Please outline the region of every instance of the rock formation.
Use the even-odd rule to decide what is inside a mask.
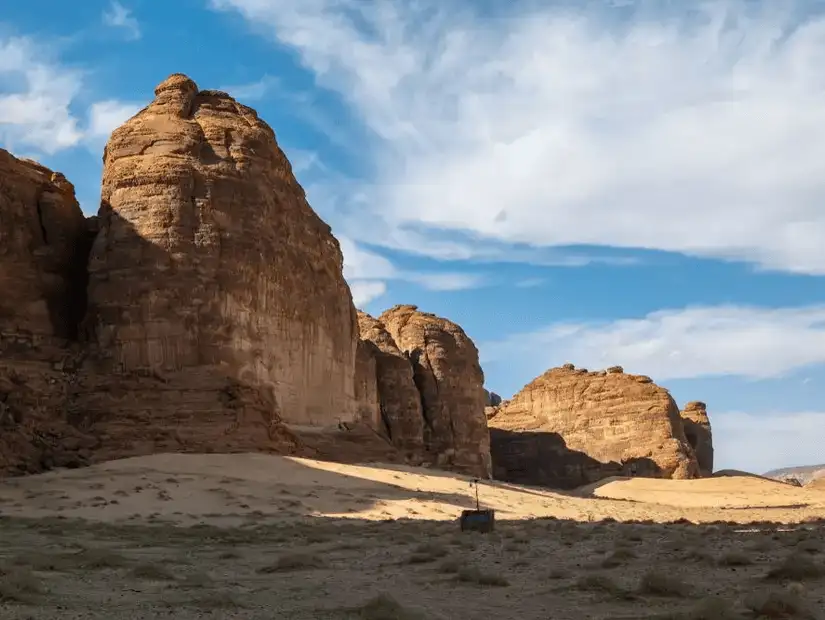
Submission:
[[[354,380],[357,332],[355,310],[342,271],[342,253],[329,228],[311,209],[271,128],[252,110],[220,91],[200,91],[190,78],[176,73],[156,87],[154,102],[113,132],[104,153],[100,227],[89,262],[89,312],[87,324],[111,369],[168,372],[197,368],[197,375],[219,374],[265,391],[281,419],[296,424],[322,425],[355,418]]]
[[[30,160],[20,160],[0,148],[0,291],[0,337],[4,355],[8,355],[10,347],[19,346],[26,351],[46,347],[61,346],[63,342],[76,336],[79,315],[86,309],[82,307],[85,267],[82,245],[86,228],[85,219],[75,197],[73,186],[59,173],[54,172]]]
[[[429,462],[477,475],[489,475],[490,463],[481,372],[475,347],[458,326],[433,316],[397,309],[389,314],[407,345],[402,352],[384,326],[368,316],[358,317],[342,272],[342,253],[328,226],[313,212],[269,126],[226,93],[200,90],[190,78],[176,73],[156,87],[154,101],[113,132],[106,147],[100,209],[96,216],[84,219],[71,186],[60,174],[0,151],[0,331],[0,475],[164,451],[270,451],[346,461],[368,460]]]
[[[369,347],[374,364],[374,373],[376,389],[378,396],[380,416],[384,430],[391,442],[413,461],[420,461],[424,459],[424,420],[420,395],[414,380],[413,368],[408,358],[400,350],[382,323],[366,313],[358,312],[358,318],[361,337],[365,347]]]
[[[680,413],[686,438],[696,455],[701,476],[711,476],[713,472],[713,448],[711,427],[705,402],[693,401],[686,404],[684,408]]]
[[[88,449],[95,442],[67,424],[64,414],[66,387],[60,365],[76,335],[79,317],[84,311],[86,224],[70,183],[63,176],[29,160],[20,160],[0,148],[0,327],[0,473],[30,473],[54,466],[75,466],[88,462]]]
[[[484,392],[486,398],[485,405],[489,407],[496,407],[500,405],[502,400],[501,396],[494,392],[489,391],[485,388]]]
[[[667,390],[656,385],[648,377],[625,374],[616,367],[609,372],[589,372],[568,366],[549,370],[526,386],[506,404],[498,408],[488,420],[495,477],[512,482],[570,488],[593,482],[610,475],[633,475],[674,478],[690,478],[698,475],[698,464],[685,436],[678,408]]]
[[[479,363],[478,351],[471,340],[458,325],[433,314],[421,312],[414,305],[398,305],[384,312],[379,319],[400,349],[406,353],[412,365],[414,380],[420,394],[424,420],[423,439],[425,450],[435,458],[437,465],[478,476],[489,477],[491,472],[489,436],[485,414],[486,397],[483,386],[483,373]]]

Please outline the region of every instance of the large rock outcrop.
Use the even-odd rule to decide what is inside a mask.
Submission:
[[[475,345],[457,324],[433,314],[421,312],[414,305],[398,305],[384,312],[379,319],[401,351],[405,352],[413,368],[413,378],[420,395],[424,418],[423,441],[426,451],[434,457],[437,465],[478,476],[489,477],[491,473],[490,442],[484,410],[487,400],[483,386],[483,374]]]
[[[632,475],[673,478],[693,478],[700,473],[697,460],[685,436],[678,407],[668,392],[655,384],[647,377],[625,374],[617,366],[608,371],[590,372],[567,365],[546,372],[527,385],[509,401],[494,411],[489,420],[495,478],[514,482],[568,488],[590,483],[611,475]]]
[[[86,221],[75,197],[73,185],[61,174],[54,172],[31,160],[18,159],[0,148],[0,291],[0,342],[4,348],[3,353],[8,354],[8,348],[18,344],[27,352],[34,348],[55,346],[75,337],[80,316],[84,312],[83,301],[86,256],[83,251],[86,228]]]
[[[420,394],[415,384],[413,368],[408,358],[399,348],[383,324],[368,314],[359,311],[358,318],[361,338],[365,348],[369,348],[371,357],[374,361],[373,369],[382,426],[390,441],[402,451],[413,462],[424,461],[424,420]]]
[[[105,150],[99,228],[89,260],[88,312],[84,326],[95,345],[96,370],[125,378],[118,391],[129,395],[127,404],[100,397],[99,383],[90,390],[96,397],[84,404],[107,430],[127,440],[130,428],[157,420],[159,434],[148,443],[224,446],[223,438],[232,437],[231,447],[253,447],[281,421],[298,425],[323,426],[356,419],[355,387],[357,322],[350,292],[342,274],[342,253],[328,226],[312,211],[271,128],[252,110],[221,91],[200,91],[190,78],[176,73],[157,86],[153,102],[113,132]],[[135,375],[154,377],[154,381],[137,381]],[[241,439],[252,426],[258,429],[247,439]]]
[[[705,403],[698,401],[691,401],[685,405],[684,409],[680,413],[686,438],[693,449],[697,459],[701,475],[706,477],[712,475],[714,454],[711,427]]]
[[[88,251],[86,223],[74,194],[74,188],[63,176],[33,161],[18,159],[0,148],[0,319],[0,473],[32,473],[54,466],[77,466],[89,461],[88,448],[96,442],[66,423],[65,408],[67,385],[62,370],[62,359],[68,355],[77,335],[77,325],[85,307],[85,257]]]

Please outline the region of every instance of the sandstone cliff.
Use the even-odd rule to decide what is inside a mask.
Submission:
[[[424,420],[420,394],[415,384],[413,368],[408,358],[399,348],[383,324],[366,313],[358,312],[358,318],[361,337],[365,345],[369,346],[374,363],[374,373],[376,387],[379,398],[379,408],[383,429],[392,443],[396,446],[413,462],[418,462],[424,459]]]
[[[82,248],[86,230],[85,219],[75,198],[73,186],[59,173],[54,172],[30,160],[20,160],[0,148],[0,291],[0,336],[4,354],[8,354],[8,348],[17,345],[28,351],[32,348],[61,346],[64,341],[76,337],[78,319],[85,309],[82,304],[85,272],[85,255]]]
[[[401,306],[387,313],[404,345],[401,350],[381,323],[363,314],[360,322],[342,272],[342,254],[328,226],[313,212],[269,126],[226,93],[200,90],[190,78],[175,73],[156,88],[154,101],[112,133],[105,150],[100,212],[84,219],[69,183],[58,173],[0,151],[0,282],[8,293],[0,302],[0,473],[20,472],[163,451],[269,451],[345,461],[415,461],[487,476],[491,467],[478,351],[460,328],[448,321]]]
[[[713,456],[714,456],[711,427],[705,402],[693,401],[686,404],[680,414],[682,419],[686,438],[696,455],[701,476],[711,476],[713,472]]]
[[[85,259],[88,243],[85,220],[75,198],[73,186],[61,175],[29,160],[20,160],[0,148],[0,319],[0,473],[32,473],[54,466],[78,466],[88,461],[88,448],[96,443],[69,425],[65,415],[66,383],[60,366],[76,336],[79,317],[84,312]]]
[[[420,311],[413,305],[398,305],[384,312],[379,319],[400,349],[406,353],[412,365],[414,380],[420,394],[424,418],[423,441],[426,451],[435,457],[436,465],[488,478],[491,472],[489,435],[484,410],[487,400],[483,386],[483,373],[479,364],[478,351],[471,340],[458,325],[448,320]]]
[[[491,444],[495,478],[514,482],[570,488],[593,482],[610,475],[632,475],[675,478],[690,478],[698,475],[698,464],[685,436],[678,407],[665,389],[654,384],[648,377],[625,374],[616,366],[609,371],[590,372],[568,365],[548,371],[527,385],[508,402],[495,410],[488,421],[491,431]]]
[[[355,387],[357,323],[349,289],[342,275],[342,253],[328,226],[311,210],[271,129],[252,110],[221,91],[200,91],[188,77],[176,73],[157,86],[153,102],[113,132],[106,147],[98,227],[88,264],[88,310],[82,329],[92,344],[72,405],[82,417],[84,429],[101,437],[107,454],[126,455],[173,449],[200,450],[283,449],[284,422],[318,427],[356,419]]]

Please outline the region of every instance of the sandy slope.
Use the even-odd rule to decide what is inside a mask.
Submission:
[[[496,532],[484,535],[459,531],[454,519],[475,500],[468,478],[436,471],[395,466],[356,466],[256,454],[224,455],[174,455],[130,459],[0,482],[0,618],[11,620],[207,619],[266,620],[488,620],[492,618],[531,620],[752,619],[791,592],[800,612],[795,617],[820,618],[825,605],[825,530],[819,524],[775,525],[624,523],[620,521],[798,521],[825,516],[825,493],[745,476],[689,481],[614,479],[568,494],[497,483],[481,484],[481,502],[498,510]]]
[[[109,462],[84,469],[52,472],[23,478],[0,480],[0,510],[4,515],[40,517],[56,515],[106,521],[139,520],[150,516],[181,523],[197,522],[230,525],[241,522],[251,514],[264,519],[288,520],[323,516],[374,520],[403,518],[445,520],[455,519],[463,509],[474,507],[474,492],[469,478],[444,472],[393,465],[360,466],[259,454],[163,454]],[[549,516],[584,521],[601,519],[670,521],[683,517],[695,522],[771,520],[790,523],[825,516],[825,494],[758,478],[725,477],[690,481],[635,479],[612,479],[569,494],[499,483],[482,482],[479,489],[482,506],[496,508],[498,519],[520,519]]]

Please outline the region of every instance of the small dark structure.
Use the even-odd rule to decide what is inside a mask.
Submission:
[[[474,479],[470,484],[475,486],[476,494],[476,510],[466,510],[462,511],[460,519],[460,527],[461,531],[477,531],[483,533],[488,533],[494,531],[495,523],[495,511],[491,509],[480,509],[478,494],[478,479]]]

